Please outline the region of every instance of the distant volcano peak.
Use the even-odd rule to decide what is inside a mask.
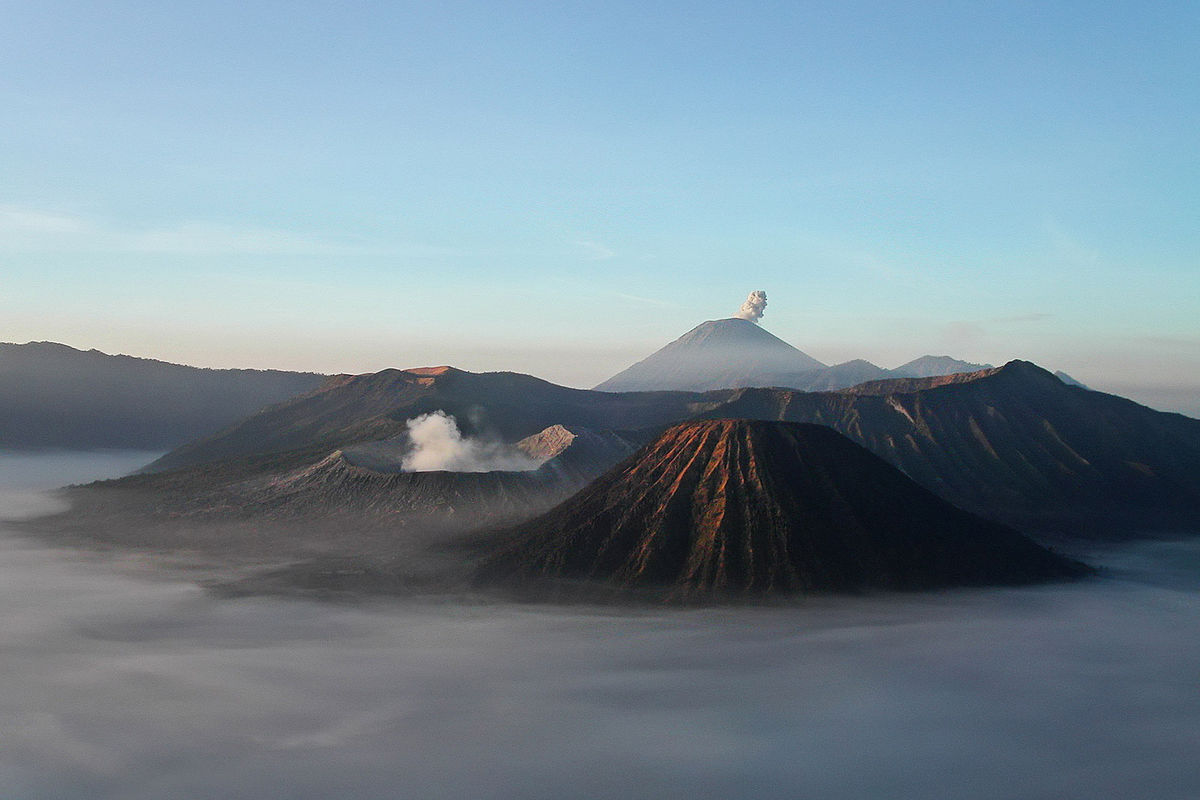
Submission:
[[[617,392],[667,390],[702,391],[756,387],[779,387],[811,391],[835,391],[888,379],[922,379],[983,370],[990,365],[972,363],[945,356],[923,356],[889,371],[861,358],[829,366],[824,364],[761,327],[756,318],[735,316],[702,323],[651,355],[596,386],[596,390]]]
[[[750,320],[733,317],[703,322],[650,356],[595,387],[602,391],[636,391],[662,389],[701,391],[717,388],[762,385],[761,376],[803,373],[823,369],[826,365],[794,347]]]

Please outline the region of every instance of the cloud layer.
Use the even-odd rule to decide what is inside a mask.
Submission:
[[[78,799],[187,797],[326,798],[516,798],[547,797],[771,798],[1020,797],[1146,797],[1175,800],[1200,796],[1193,737],[1200,724],[1200,696],[1194,691],[1200,641],[1180,633],[1200,625],[1200,546],[1194,542],[1151,542],[1102,554],[1109,577],[1066,587],[816,600],[785,607],[666,610],[571,609],[457,601],[352,607],[273,599],[218,600],[187,584],[123,573],[112,564],[0,533],[0,718],[5,719],[5,743],[0,752],[0,796]]]

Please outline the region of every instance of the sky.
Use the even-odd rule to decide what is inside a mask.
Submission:
[[[195,4],[0,2],[0,341],[46,340],[206,366],[242,366],[349,372],[434,364],[528,372],[568,385],[591,386],[707,319],[732,315],[750,289],[769,292],[764,327],[827,364],[862,357],[889,368],[927,352],[994,364],[1021,357],[1160,408],[1200,415],[1200,10],[1195,2],[403,3],[204,2]]]

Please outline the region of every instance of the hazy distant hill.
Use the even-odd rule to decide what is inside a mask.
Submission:
[[[891,377],[891,372],[861,358],[806,373],[790,375],[765,376],[758,382],[744,385],[776,386],[799,389],[806,391],[829,391],[838,390],[865,382]]]
[[[628,588],[660,588],[676,599],[725,594],[768,594],[876,589],[923,589],[950,586],[1026,583],[1085,575],[1088,569],[1051,553],[1015,531],[957,509],[921,487],[876,456],[825,426],[724,419],[677,425],[567,501],[539,517],[519,525],[501,541],[479,571],[483,579],[527,582],[543,579],[591,580]]]
[[[1087,389],[1090,387],[1074,378],[1068,374],[1060,370],[1053,372],[1053,374],[1065,384]]]
[[[0,344],[0,448],[26,449],[49,448],[74,449],[108,448],[165,449],[207,435],[259,409],[316,388],[325,378],[317,374],[276,371],[203,369],[120,355],[108,355],[95,350],[83,351],[49,341],[24,344]]]
[[[926,355],[913,360],[890,371],[893,377],[903,377],[920,378],[979,371],[993,366],[989,364],[977,364],[963,361],[947,356],[938,356]]]
[[[891,371],[861,359],[830,366],[823,364],[753,323],[743,319],[732,318],[705,322],[654,353],[595,387],[599,391],[638,391],[671,390],[703,391],[748,387],[782,387],[810,391],[838,390],[864,382],[897,377],[924,377],[979,370],[988,367],[943,356],[923,356]]]

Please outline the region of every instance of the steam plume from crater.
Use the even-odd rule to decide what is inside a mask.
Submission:
[[[402,469],[411,472],[442,471],[465,472],[520,471],[536,469],[542,461],[531,458],[507,444],[466,437],[461,432],[454,417],[440,410],[406,421],[410,450],[402,459]]]
[[[734,318],[739,318],[754,322],[758,322],[764,314],[767,303],[766,291],[761,290],[751,291],[739,311],[734,314]]]

